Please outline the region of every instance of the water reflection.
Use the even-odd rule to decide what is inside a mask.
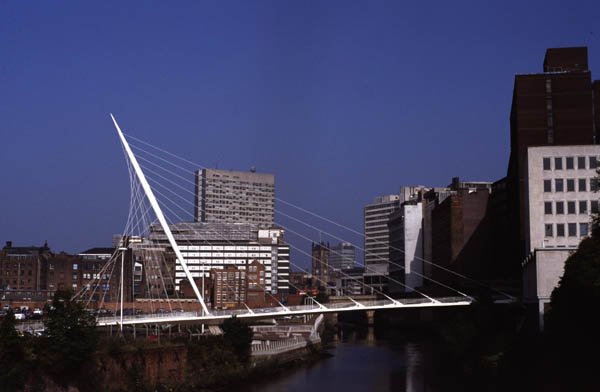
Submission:
[[[429,358],[431,345],[427,342],[396,336],[390,339],[388,331],[376,331],[372,328],[357,328],[345,327],[339,329],[336,339],[336,346],[331,351],[332,357],[320,360],[313,364],[290,369],[267,380],[241,389],[245,391],[305,391],[313,389],[344,392],[361,391],[402,391],[417,392],[441,390],[428,385],[426,374],[433,376],[435,371],[426,368],[432,364]]]

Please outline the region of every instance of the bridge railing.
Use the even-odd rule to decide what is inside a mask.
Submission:
[[[281,353],[305,347],[310,344],[320,343],[320,337],[311,337],[307,338],[303,337],[293,337],[293,338],[271,341],[266,341],[256,344],[252,344],[251,349],[252,356],[272,355]]]
[[[201,312],[166,312],[162,313],[142,314],[123,316],[123,322],[129,322],[139,320],[147,320],[150,322],[167,318],[172,319],[189,318],[199,318],[203,316]],[[273,313],[284,316],[287,312],[283,307],[270,307],[268,308],[259,308],[250,310],[243,309],[215,310],[211,311],[211,316],[221,317],[226,316],[258,314],[256,315]],[[388,299],[377,299],[375,300],[364,300],[356,301],[361,305],[367,307],[386,307],[394,304],[394,302]],[[327,303],[323,305],[327,308],[335,310],[360,308],[358,304],[350,301]],[[395,300],[404,305],[414,305],[431,303],[432,301],[426,298],[404,298]],[[303,312],[314,311],[320,309],[319,305],[313,304],[308,305],[298,305],[286,307],[289,311],[298,312]],[[471,301],[471,298],[467,297],[453,296],[455,297],[439,297],[434,300],[444,303],[450,303]],[[98,323],[106,323],[117,324],[121,322],[121,316],[106,316],[97,318]]]

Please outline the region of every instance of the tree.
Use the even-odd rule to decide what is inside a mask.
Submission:
[[[598,332],[600,328],[600,318],[597,310],[600,305],[600,236],[595,235],[585,239],[580,244],[578,250],[568,258],[565,264],[564,274],[558,286],[553,292],[551,298],[551,307],[546,319],[547,332],[557,339],[570,341],[569,344],[576,345],[577,340],[587,346],[594,344],[597,348],[600,343]]]
[[[224,332],[224,338],[227,343],[231,345],[235,353],[239,356],[240,360],[244,362],[249,359],[253,334],[252,329],[234,316],[233,317],[225,320],[222,325],[222,328]]]
[[[315,298],[316,301],[321,304],[327,303],[329,300],[329,296],[325,287],[321,286],[319,286],[317,295]]]
[[[0,324],[0,390],[5,391],[15,391],[20,389],[24,385],[26,374],[26,370],[25,339],[20,336],[15,328],[16,324],[15,318],[11,309]]]
[[[596,213],[592,217],[592,225],[591,236],[582,240],[577,250],[566,261],[563,275],[558,286],[552,291],[550,309],[546,317],[546,328],[549,339],[564,353],[568,353],[595,354],[600,347],[600,337],[598,333],[600,329],[600,315],[597,309],[600,304],[600,214]]]
[[[45,321],[46,337],[42,343],[46,368],[50,374],[54,375],[57,380],[64,383],[77,378],[84,373],[85,368],[96,348],[97,340],[95,325],[95,318],[83,308],[81,304],[71,300],[72,295],[71,291],[58,290],[55,294],[52,305],[48,310],[48,315]]]

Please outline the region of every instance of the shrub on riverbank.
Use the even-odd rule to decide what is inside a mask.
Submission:
[[[44,322],[46,329],[45,335],[38,337],[20,335],[15,329],[14,316],[10,315],[4,319],[0,325],[0,391],[22,391],[26,385],[34,390],[42,390],[48,382],[61,386],[73,385],[89,391],[97,390],[97,386],[93,384],[94,375],[92,374],[94,367],[90,365],[91,357],[96,348],[95,319],[86,312],[80,304],[70,301],[72,292],[59,290],[55,294],[52,304],[48,309],[48,315]]]

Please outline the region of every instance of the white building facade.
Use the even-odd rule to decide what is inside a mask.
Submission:
[[[528,148],[526,185],[527,195],[527,220],[526,243],[528,258],[523,262],[524,300],[530,303],[536,303],[539,315],[539,325],[543,330],[543,315],[548,305],[552,291],[557,285],[564,271],[564,264],[569,255],[575,251],[580,241],[590,233],[591,214],[598,212],[597,176],[598,158],[600,154],[600,145],[582,145],[580,146],[545,146]]]
[[[387,265],[389,262],[389,239],[388,220],[391,214],[399,208],[400,202],[400,195],[387,195],[376,197],[374,203],[364,206],[364,212],[365,254],[364,259],[366,267],[373,264],[382,264],[386,265],[385,270],[387,270]]]
[[[287,293],[289,289],[290,250],[283,237],[284,233],[283,229],[259,229],[256,225],[239,223],[233,224],[197,223],[177,223],[170,226],[176,241],[193,278],[209,278],[211,269],[223,269],[227,266],[234,266],[241,270],[245,270],[247,265],[256,260],[265,266],[265,291],[272,294]],[[149,239],[168,248],[168,243],[162,229],[153,225]],[[186,278],[183,268],[177,260],[175,267],[175,284],[176,290],[180,290],[180,282]]]
[[[424,249],[423,244],[424,239],[423,222],[423,202],[410,201],[402,204],[399,210],[392,215],[389,222],[390,234],[390,257],[391,261],[389,269],[390,276],[389,289],[390,293],[401,292],[410,292],[423,285],[423,253]]]
[[[258,225],[262,229],[267,229],[274,226],[274,210],[275,181],[274,174],[212,169],[203,169],[196,172],[195,185],[195,221],[210,223],[249,223]]]

